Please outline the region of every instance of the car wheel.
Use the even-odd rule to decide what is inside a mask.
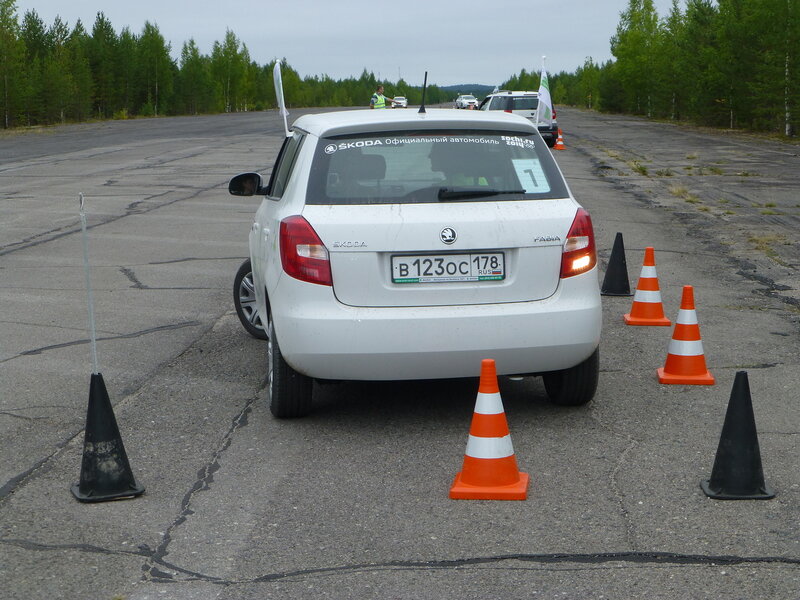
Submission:
[[[260,339],[267,339],[267,333],[268,329],[263,322],[259,313],[257,306],[250,258],[241,264],[236,274],[233,287],[234,303],[239,320],[247,332],[254,337]]]
[[[575,406],[587,404],[594,396],[597,388],[599,375],[599,347],[589,358],[572,368],[545,373],[543,377],[545,388],[551,402],[558,405],[567,406]]]
[[[553,138],[549,138],[545,139],[546,144],[549,148],[553,148],[555,146],[556,142],[556,138],[554,136]]]
[[[310,413],[312,397],[312,379],[297,372],[284,360],[274,330],[274,325],[270,322],[268,341],[268,390],[271,413],[278,418],[293,418],[306,416]]]

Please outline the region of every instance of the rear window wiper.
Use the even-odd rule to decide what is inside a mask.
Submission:
[[[439,188],[437,197],[440,201],[486,197],[507,194],[523,194],[527,192],[524,189],[514,190],[500,190],[488,188],[469,188],[465,187],[453,188],[444,187]]]

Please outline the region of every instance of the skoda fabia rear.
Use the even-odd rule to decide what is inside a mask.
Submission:
[[[241,174],[230,181],[231,194],[264,194],[250,233],[250,260],[257,311],[267,337],[270,407],[277,417],[302,416],[312,408],[312,380],[405,380],[477,376],[482,358],[494,358],[499,375],[542,375],[549,398],[557,404],[577,405],[591,401],[597,385],[601,313],[594,234],[589,214],[574,200],[547,146],[529,120],[504,114],[442,110],[415,113],[359,110],[300,117],[285,141],[267,185],[254,173]]]

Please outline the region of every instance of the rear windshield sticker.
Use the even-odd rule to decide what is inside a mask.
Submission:
[[[534,140],[529,137],[501,136],[501,139],[506,145],[529,149],[535,148],[535,144]]]
[[[527,193],[545,193],[550,191],[550,186],[538,159],[513,159],[512,162],[521,185],[522,185]]]
[[[369,139],[326,144],[323,151],[327,154],[332,154],[338,151],[354,150],[380,146],[400,146],[410,144],[417,144],[421,143],[428,144],[456,143],[461,144],[498,145],[502,142],[496,139],[483,137],[454,137],[432,136],[415,136],[413,137],[398,137],[375,139]]]

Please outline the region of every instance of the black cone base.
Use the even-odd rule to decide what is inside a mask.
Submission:
[[[82,502],[97,502],[127,498],[138,496],[144,492],[144,488],[137,484],[132,473],[104,382],[101,374],[91,374],[91,379],[80,480],[78,484],[71,485],[71,490],[76,499]]]
[[[730,494],[721,489],[713,489],[710,484],[710,480],[703,480],[700,485],[704,493],[709,497],[713,499],[726,500],[757,500],[761,499],[766,500],[774,498],[776,494],[771,487],[765,484],[758,491],[758,493],[750,494]]]
[[[711,498],[725,500],[770,499],[775,496],[774,491],[765,484],[747,375],[746,371],[739,371],[736,375],[710,479],[701,482],[701,487],[705,494]]]
[[[619,231],[616,235],[608,266],[601,289],[601,295],[612,296],[632,296],[627,271],[627,266],[622,235]]]

